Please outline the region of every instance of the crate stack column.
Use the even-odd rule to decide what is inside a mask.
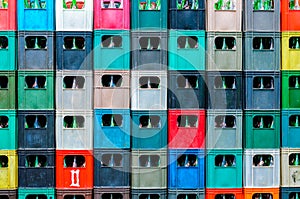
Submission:
[[[62,199],[66,197],[92,199],[94,165],[93,148],[93,104],[92,96],[93,88],[92,41],[93,19],[93,1],[73,0],[58,0],[56,3],[56,95],[56,178],[57,198]]]

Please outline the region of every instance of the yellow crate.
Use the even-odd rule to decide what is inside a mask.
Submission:
[[[0,167],[0,189],[13,189],[17,188],[18,184],[18,160],[17,151],[15,150],[0,150],[0,156],[7,156],[8,160],[8,164],[7,167]]]
[[[298,42],[300,47],[300,32],[282,32],[282,64],[281,69],[284,70],[300,70],[300,48],[298,49],[290,48],[289,43],[289,39],[292,37],[299,37]]]

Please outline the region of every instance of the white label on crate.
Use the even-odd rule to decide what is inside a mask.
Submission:
[[[80,187],[79,180],[79,174],[80,170],[78,168],[75,172],[75,170],[71,170],[71,178],[72,184],[69,186]],[[75,181],[75,174],[76,176],[76,184]]]

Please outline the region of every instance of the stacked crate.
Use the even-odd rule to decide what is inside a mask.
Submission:
[[[18,114],[18,140],[19,144],[18,149],[18,184],[19,188],[18,193],[18,198],[53,198],[55,191],[55,148],[54,119],[55,115],[54,110],[54,62],[55,58],[54,53],[54,33],[55,29],[54,18],[54,0],[28,0],[24,1],[17,1],[18,31],[18,107],[17,116]]]
[[[93,183],[94,160],[93,153],[93,128],[92,96],[93,89],[92,54],[93,6],[93,1],[75,0],[58,0],[55,7],[56,19],[56,116],[56,178],[57,198],[61,199],[66,198],[81,198],[92,199]]]
[[[281,120],[282,124],[281,131],[282,129],[281,141],[282,139],[281,158],[281,199],[299,198],[300,194],[300,183],[298,175],[298,171],[300,171],[300,164],[298,160],[300,153],[300,148],[299,135],[300,127],[298,123],[300,116],[300,102],[299,98],[300,92],[299,84],[300,74],[300,60],[297,58],[300,54],[299,39],[300,41],[300,25],[298,20],[300,15],[299,4],[298,0],[292,1],[286,0],[281,2],[281,24],[282,38],[281,42],[282,46],[282,63],[281,67],[282,73],[282,108],[281,112],[282,116]]]
[[[242,0],[216,0],[208,2],[207,17],[207,59],[206,63],[208,92],[207,97],[208,106],[207,115],[207,151],[206,174],[206,187],[207,197],[216,199],[223,198],[227,199],[232,198],[243,198],[242,183],[242,110],[243,95],[242,76]]]
[[[130,0],[95,0],[94,3],[94,94],[94,198],[113,199],[122,198],[129,199],[130,191],[130,128],[131,124],[130,111],[130,35],[129,31],[130,23]]]

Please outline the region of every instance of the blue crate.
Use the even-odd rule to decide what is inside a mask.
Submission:
[[[168,185],[169,189],[191,189],[204,188],[205,178],[205,150],[201,149],[186,149],[188,150],[180,149],[168,150],[168,162],[169,160],[168,169]]]
[[[130,110],[128,109],[95,109],[94,112],[95,117],[94,118],[94,149],[102,148],[106,148],[117,149],[121,148],[125,149],[126,148],[130,148]],[[116,122],[121,115],[122,119],[122,126],[115,126],[118,125],[118,121]],[[116,119],[113,116],[113,124],[111,124],[111,115],[117,115]],[[103,124],[103,119],[107,120]]]
[[[300,196],[300,188],[296,187],[298,188],[290,187],[281,187],[280,189],[280,193],[281,199],[287,199],[296,198],[295,195],[295,193],[297,193],[299,198]]]
[[[300,148],[300,138],[299,140],[300,125],[295,124],[297,123],[296,120],[300,121],[300,109],[296,110],[290,110],[286,109],[288,110],[282,110],[281,113],[281,123],[282,121],[281,128],[281,133],[282,131],[281,137],[282,143],[282,147],[289,148]]]

